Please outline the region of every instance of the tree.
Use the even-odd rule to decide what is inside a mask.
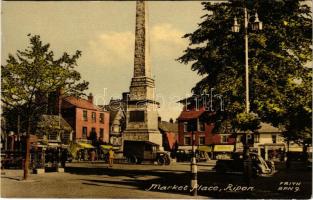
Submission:
[[[38,34],[33,36],[29,34],[30,46],[26,49],[22,51],[18,50],[15,57],[10,53],[5,65],[1,66],[2,73],[1,86],[2,93],[1,100],[5,108],[5,113],[8,117],[12,113],[19,116],[23,116],[27,119],[21,124],[25,124],[25,132],[29,135],[34,130],[39,116],[44,113],[44,108],[48,102],[44,101],[48,94],[62,88],[66,94],[79,96],[82,95],[84,90],[88,89],[88,82],[84,81],[80,81],[81,77],[79,73],[74,68],[77,64],[77,60],[81,55],[81,51],[76,51],[74,55],[70,55],[65,52],[59,59],[54,59],[54,54],[50,49],[49,51],[50,44],[43,44]],[[29,158],[26,154],[26,160]]]
[[[47,98],[47,95],[61,88],[63,89],[65,94],[78,96],[83,95],[84,90],[88,89],[88,82],[84,81],[80,81],[81,75],[74,68],[77,64],[77,59],[81,56],[81,52],[77,51],[73,56],[65,53],[58,59],[54,59],[54,54],[50,49],[49,51],[50,44],[43,44],[38,34],[33,36],[29,34],[30,46],[23,51],[17,50],[16,57],[11,54],[10,53],[5,65],[1,66],[2,74],[1,84],[2,94],[1,99],[6,109],[19,110],[20,114],[26,115],[28,119],[26,131],[29,133],[31,129],[37,114],[41,114],[42,110],[46,105],[48,103],[43,99]]]
[[[262,121],[269,122],[276,126],[280,125],[285,127],[287,135],[292,135],[294,140],[303,138],[303,134],[297,134],[304,131],[311,132],[311,89],[310,85],[312,78],[311,69],[305,65],[312,60],[312,28],[312,18],[310,8],[298,0],[291,1],[287,0],[268,0],[242,1],[230,0],[229,2],[217,3],[206,2],[202,3],[207,14],[203,16],[203,20],[195,31],[184,36],[189,39],[190,44],[178,61],[185,64],[192,63],[191,69],[204,77],[193,89],[194,93],[198,94],[209,91],[211,87],[224,98],[225,110],[219,113],[221,120],[231,120],[233,125],[242,126],[236,122],[243,117],[244,105],[244,33],[232,33],[231,29],[235,16],[243,27],[243,7],[245,2],[252,17],[256,11],[264,27],[262,31],[254,32],[248,27],[249,37],[250,102],[252,112],[258,115]],[[254,21],[254,17],[249,18],[250,22]]]

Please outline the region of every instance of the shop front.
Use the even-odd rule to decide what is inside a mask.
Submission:
[[[213,152],[213,158],[216,159],[231,159],[231,156],[234,150],[234,145],[214,145]]]

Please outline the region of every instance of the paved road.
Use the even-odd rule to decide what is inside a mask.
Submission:
[[[189,194],[190,174],[190,165],[187,163],[175,163],[170,166],[146,165],[134,165],[120,164],[116,165],[112,168],[108,168],[106,164],[100,163],[93,164],[87,163],[73,163],[68,165],[65,173],[49,173],[38,175],[30,175],[30,181],[21,181],[22,177],[22,170],[6,170],[6,175],[2,175],[1,184],[1,197],[57,197],[96,198],[190,198]],[[253,180],[250,187],[246,186],[243,181],[242,175],[232,174],[221,175],[211,171],[212,163],[204,163],[199,165],[199,171],[198,175],[199,183],[198,194],[204,198],[309,198],[311,193],[311,178],[312,174],[310,170],[294,169],[289,170],[281,169],[272,177],[259,177]],[[294,186],[288,186],[289,191],[278,189],[283,186],[288,183]]]

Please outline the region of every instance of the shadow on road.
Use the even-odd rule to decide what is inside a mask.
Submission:
[[[198,191],[198,195],[214,198],[225,198],[230,199],[245,198],[249,198],[253,199],[258,198],[309,198],[311,194],[311,171],[303,171],[300,175],[297,170],[280,170],[272,177],[257,177],[256,179],[252,179],[251,187],[253,187],[253,191],[242,191],[241,189],[248,186],[244,182],[243,175],[237,174],[220,174],[210,171],[198,173],[198,184],[200,187]],[[66,172],[83,175],[105,175],[109,177],[103,180],[95,179],[81,179],[86,184],[95,184],[98,186],[109,184],[118,187],[123,185],[133,187],[142,190],[147,190],[154,184],[159,185],[149,191],[153,192],[154,191],[168,193],[183,194],[187,195],[190,194],[190,172],[180,171],[177,173],[173,170],[149,170],[129,169],[97,168],[70,167],[66,168]],[[278,191],[279,184],[283,181],[291,182],[296,181],[301,181],[301,192],[287,191]],[[183,186],[187,185],[189,188],[185,191],[181,191],[170,189],[160,189],[161,186]],[[218,190],[217,191],[207,190],[211,187],[212,188],[217,186]],[[124,177],[121,179],[118,177]]]

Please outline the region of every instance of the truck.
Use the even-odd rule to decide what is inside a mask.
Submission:
[[[155,144],[147,141],[124,141],[123,154],[129,163],[137,164],[141,164],[144,161],[156,162],[160,165],[169,165],[171,162],[170,156],[169,152],[163,151],[158,151],[158,145]]]

